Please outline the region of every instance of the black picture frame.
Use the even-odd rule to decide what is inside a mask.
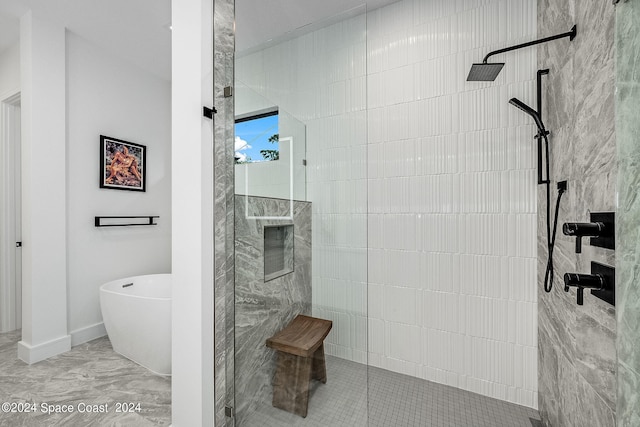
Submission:
[[[146,146],[103,135],[100,135],[100,188],[146,192]]]

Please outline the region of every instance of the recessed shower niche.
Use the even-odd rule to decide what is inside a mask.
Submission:
[[[294,271],[294,238],[293,223],[286,225],[264,226],[264,281],[266,282]]]

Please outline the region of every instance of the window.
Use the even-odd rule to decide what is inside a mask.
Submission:
[[[279,160],[279,141],[278,118],[278,109],[264,111],[262,112],[256,112],[236,118],[235,123],[235,163],[238,164]]]

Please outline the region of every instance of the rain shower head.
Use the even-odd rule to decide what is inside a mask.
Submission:
[[[503,63],[477,63],[472,65],[471,69],[467,78],[467,81],[494,81],[502,69],[505,64]]]
[[[537,125],[540,135],[541,136],[547,133],[541,118],[537,111],[533,110],[533,109],[516,98],[509,99],[510,104],[515,106],[532,117]]]
[[[569,37],[571,42],[576,37],[577,31],[575,24],[568,32],[524,43],[490,52],[486,55],[481,63],[473,64],[467,79],[467,81],[494,81],[504,65],[504,63],[487,63],[488,58],[494,55],[519,49],[562,38]]]

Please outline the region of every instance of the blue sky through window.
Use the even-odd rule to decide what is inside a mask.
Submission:
[[[235,124],[235,156],[240,162],[251,161],[253,162],[265,160],[259,150],[279,150],[278,142],[272,143],[267,140],[272,136],[278,133],[278,114],[270,116],[244,121]]]

